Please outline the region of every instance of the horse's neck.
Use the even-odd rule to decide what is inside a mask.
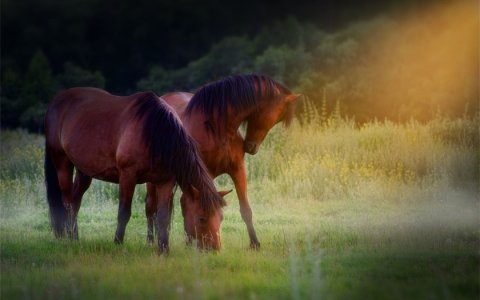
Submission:
[[[233,112],[233,110],[229,108],[228,111],[228,115],[225,122],[223,118],[216,118],[212,123],[213,128],[217,128],[218,134],[216,135],[230,140],[236,139],[237,135],[240,125],[248,119],[256,110],[256,108],[249,108],[237,113]]]
[[[238,131],[241,124],[253,113],[254,109],[251,109],[235,114],[230,108],[226,120],[226,123],[224,119],[215,117],[211,119],[206,116],[202,113],[197,111],[189,115],[183,114],[181,116],[182,122],[189,132],[200,144],[204,143],[207,137],[215,140],[215,143],[228,144],[230,143],[238,137]]]

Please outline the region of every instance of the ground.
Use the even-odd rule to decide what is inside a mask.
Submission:
[[[439,119],[426,124],[411,123],[400,125],[384,122],[359,126],[347,121],[337,120],[300,126],[297,121],[288,129],[275,127],[256,156],[248,156],[249,192],[257,233],[262,245],[259,251],[249,250],[246,228],[240,216],[236,194],[228,195],[222,227],[222,251],[218,253],[203,253],[186,246],[177,192],[169,256],[157,256],[154,246],[147,245],[144,203],[145,188],[138,185],[133,205],[133,214],[127,228],[124,246],[113,244],[118,201],[116,185],[95,181],[84,197],[79,217],[80,241],[56,240],[50,229],[48,211],[43,183],[43,137],[20,131],[4,131],[1,135],[0,186],[1,298],[66,299],[140,299],[224,299],[319,299],[478,299],[480,295],[480,229],[478,119],[451,120]],[[216,180],[218,188],[233,188],[230,178],[223,176]]]

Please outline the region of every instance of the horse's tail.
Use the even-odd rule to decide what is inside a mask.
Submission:
[[[50,213],[51,224],[54,231],[55,237],[61,237],[64,235],[64,231],[66,218],[66,209],[63,202],[60,189],[57,172],[52,160],[51,156],[48,150],[48,145],[45,148],[45,159],[44,163],[45,171],[45,181],[48,201]]]

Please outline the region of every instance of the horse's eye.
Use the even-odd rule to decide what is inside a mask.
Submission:
[[[199,220],[200,224],[206,224],[207,222],[207,218],[203,217],[199,217]]]

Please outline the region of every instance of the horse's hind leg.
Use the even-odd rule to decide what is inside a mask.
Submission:
[[[136,183],[136,179],[134,175],[129,172],[124,171],[120,176],[119,185],[120,195],[119,204],[119,208],[117,220],[117,228],[115,236],[114,242],[118,244],[122,244],[124,238],[126,226],[130,218],[131,214],[131,205]]]
[[[56,154],[54,160],[55,167],[57,171],[58,180],[63,202],[67,212],[67,225],[68,223],[69,215],[72,208],[72,187],[73,167],[72,163],[64,153],[62,154]]]
[[[147,183],[147,192],[145,200],[145,210],[147,221],[147,243],[151,245],[152,243],[153,245],[154,237],[154,228],[156,223],[155,221],[156,215],[157,199],[156,188],[155,184]]]
[[[67,226],[67,232],[70,238],[74,239],[78,239],[78,229],[77,220],[78,212],[80,208],[83,195],[89,187],[92,181],[92,178],[86,175],[77,169],[73,185],[73,195],[72,206],[71,204],[72,209],[68,211]]]

